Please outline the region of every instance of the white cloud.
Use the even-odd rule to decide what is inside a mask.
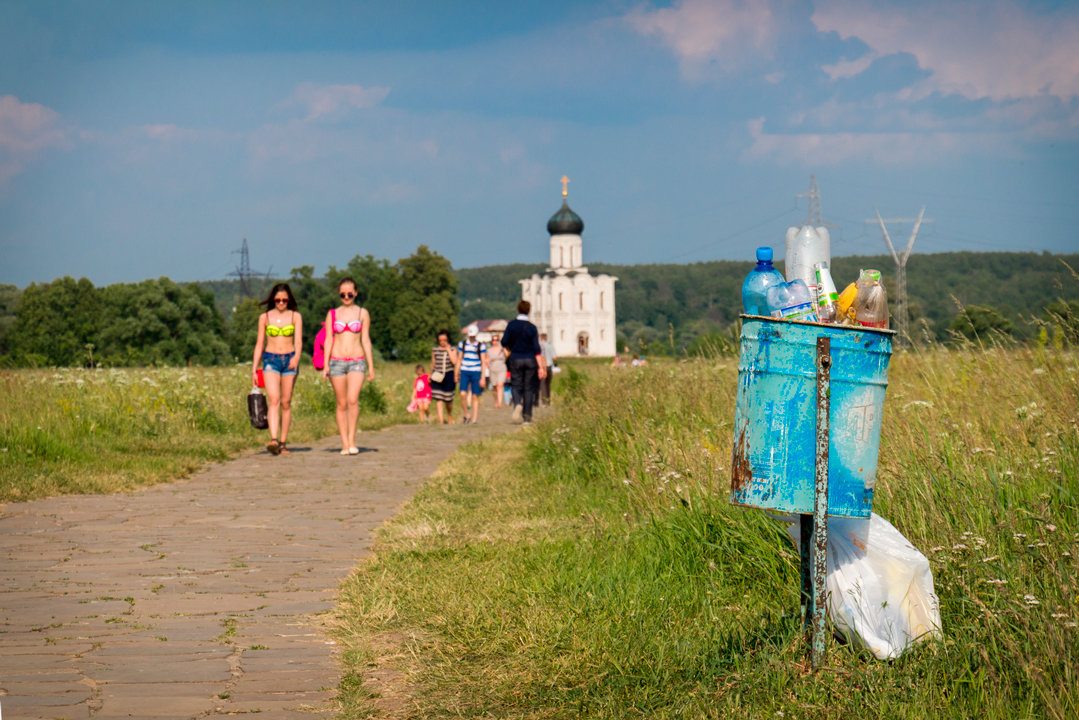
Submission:
[[[286,106],[301,106],[308,112],[304,120],[309,121],[329,116],[338,116],[352,110],[368,109],[376,107],[382,103],[391,91],[387,87],[366,87],[358,85],[318,85],[311,83],[301,83],[281,105]]]
[[[857,38],[872,49],[867,57],[824,68],[834,77],[847,77],[863,71],[875,57],[908,52],[930,75],[916,84],[913,95],[919,98],[934,92],[956,94],[972,99],[986,98],[999,101],[1048,95],[1067,100],[1079,96],[1079,17],[1074,5],[1048,13],[1018,6],[1013,0],[975,1],[867,6],[863,0],[819,0],[811,20],[820,31],[837,33],[844,38]]]
[[[758,118],[746,123],[753,142],[742,154],[743,161],[766,160],[779,164],[809,167],[834,166],[852,162],[884,166],[913,165],[925,163],[936,163],[946,157],[968,154],[973,151],[990,152],[998,156],[1014,151],[1016,137],[998,133],[916,132],[878,132],[794,133],[774,134],[764,131],[765,118]]]
[[[23,171],[34,156],[45,149],[66,147],[69,143],[68,132],[61,124],[59,114],[44,105],[23,102],[13,95],[2,95],[0,99],[0,189],[4,188],[10,180]]]
[[[837,79],[852,77],[862,73],[878,58],[878,54],[870,52],[855,60],[851,61],[844,59],[832,65],[823,65],[821,69],[834,80]]]
[[[749,0],[682,0],[669,8],[635,10],[626,16],[626,21],[639,33],[646,36],[656,36],[676,54],[686,75],[697,76],[708,64],[715,63],[728,71],[744,62],[748,56],[771,56],[775,44],[776,21],[769,3]]]

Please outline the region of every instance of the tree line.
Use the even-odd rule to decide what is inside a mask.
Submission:
[[[997,334],[1025,341],[1047,335],[1055,341],[1076,343],[1079,326],[1079,255],[1023,252],[958,252],[912,255],[907,265],[908,307],[911,331],[927,342],[946,342],[958,335],[974,338]],[[617,275],[615,303],[619,345],[653,353],[684,354],[704,344],[731,343],[731,333],[741,309],[741,284],[754,263],[746,261],[716,261],[687,264],[618,265],[589,262],[590,272]],[[520,296],[519,280],[544,271],[544,264],[492,266],[457,270],[463,322],[489,317],[512,317],[512,305]],[[840,291],[864,268],[881,269],[892,310],[896,309],[895,264],[890,255],[833,257],[832,272]]]
[[[246,360],[253,349],[261,300],[276,280],[255,283],[257,298],[243,298],[236,279],[179,284],[166,278],[96,288],[86,279],[64,278],[22,289],[0,284],[0,364],[14,366],[219,364]],[[546,269],[542,264],[515,264],[453,270],[447,259],[421,245],[413,255],[395,262],[357,254],[345,267],[331,266],[325,275],[317,278],[311,265],[293,268],[287,278],[305,319],[305,352],[311,353],[315,334],[328,309],[337,303],[336,284],[341,277],[352,276],[372,317],[374,350],[383,357],[410,361],[426,357],[438,329],[453,330],[477,319],[513,318],[520,293],[519,280]],[[954,337],[983,338],[992,335],[1079,345],[1079,254],[959,252],[910,256],[907,275],[911,329],[919,340],[945,342]],[[690,354],[714,347],[736,348],[741,284],[752,262],[716,261],[687,264],[616,265],[591,262],[590,270],[617,276],[616,313],[620,346],[657,354]],[[881,268],[893,311],[895,306],[894,264],[890,256],[833,257],[833,275],[840,288],[856,277],[860,268]]]
[[[288,282],[305,321],[304,351],[311,354],[315,336],[328,310],[338,304],[337,282],[348,275],[356,281],[361,303],[372,314],[372,348],[382,357],[412,361],[428,356],[438,330],[455,328],[459,312],[456,279],[448,260],[422,245],[413,254],[394,263],[368,255],[355,257],[344,267],[331,266],[324,276],[315,278],[313,266],[305,265],[292,269],[289,277],[254,284],[257,297],[240,297],[234,282],[178,283],[166,278],[96,287],[87,279],[61,278],[49,283],[33,284],[21,290],[11,285],[0,285],[0,363],[7,366],[93,366],[210,365],[249,361],[254,347],[259,314],[265,310],[260,304],[275,282]]]

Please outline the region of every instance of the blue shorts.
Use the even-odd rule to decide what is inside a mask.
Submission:
[[[472,394],[477,396],[482,394],[481,383],[482,371],[461,371],[460,376],[460,390],[463,394],[471,389]]]
[[[285,353],[283,354],[264,352],[262,356],[264,373],[269,372],[275,373],[284,376],[293,376],[298,374],[298,369],[289,369],[289,365],[294,353]]]
[[[367,363],[365,358],[348,358],[344,359],[332,358],[329,361],[329,377],[338,377],[345,376],[350,373],[356,373],[367,374]]]

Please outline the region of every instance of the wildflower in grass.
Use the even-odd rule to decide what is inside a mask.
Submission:
[[[1041,604],[1033,595],[1029,594],[1025,594],[1023,598],[1025,603],[1029,606],[1035,606]]]
[[[962,543],[957,543],[952,546],[953,551],[954,550],[969,550],[970,548],[966,545]]]
[[[987,585],[988,584],[996,585],[1000,586],[1007,585],[1009,581],[1002,579],[990,579],[985,581]]]
[[[1057,529],[1056,526],[1050,523],[1043,526],[1043,529],[1047,532],[1053,532]]]
[[[916,400],[906,403],[903,407],[904,410],[908,409],[912,407],[918,407],[933,408],[933,403],[925,401]]]
[[[1054,613],[1050,616],[1055,619],[1060,619],[1068,617],[1067,613],[1061,613],[1057,612],[1059,613]]]
[[[1021,540],[1026,538],[1028,536],[1024,533],[1016,533],[1014,534],[1013,535],[1013,540],[1017,541],[1021,541]]]
[[[984,563],[992,562],[1000,559],[998,555],[994,555],[982,559],[983,564]]]
[[[935,553],[941,551],[945,549],[943,546],[936,546],[932,548],[931,547],[930,552]]]

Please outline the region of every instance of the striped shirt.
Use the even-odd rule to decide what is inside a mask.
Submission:
[[[482,369],[482,361],[481,356],[487,354],[487,349],[484,343],[480,342],[471,343],[466,341],[459,342],[458,348],[461,353],[461,359],[460,370],[463,372],[480,372]]]

